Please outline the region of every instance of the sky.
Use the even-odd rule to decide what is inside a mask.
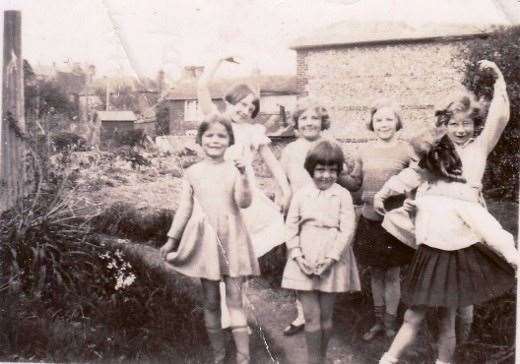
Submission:
[[[32,64],[50,65],[54,62],[59,65],[69,62],[93,63],[97,67],[97,75],[129,75],[154,77],[161,68],[174,80],[185,65],[205,65],[223,55],[238,55],[243,62],[239,65],[226,64],[221,74],[246,74],[256,67],[264,74],[295,74],[296,54],[288,47],[295,39],[325,26],[342,21],[404,21],[415,25],[430,22],[485,24],[504,24],[505,16],[492,0],[241,0],[2,0],[1,8],[22,10],[22,54]],[[516,5],[520,13],[520,2],[512,0]]]

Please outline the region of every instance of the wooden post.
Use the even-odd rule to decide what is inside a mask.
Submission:
[[[23,73],[23,61],[21,49],[21,11],[5,11],[2,15],[3,24],[2,31],[3,51],[1,64],[2,70],[1,114],[0,127],[0,211],[10,208],[23,191],[23,148],[22,141],[19,136],[21,132],[25,132],[24,107]]]

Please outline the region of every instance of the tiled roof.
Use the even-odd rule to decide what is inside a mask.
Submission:
[[[136,115],[131,111],[97,111],[97,116],[98,120],[103,121],[136,121],[137,119]]]
[[[284,75],[260,75],[258,81],[261,95],[278,94],[286,95],[287,94],[296,94],[296,76]],[[196,99],[197,95],[196,89],[197,85],[197,79],[190,80],[182,80],[175,83],[166,94],[165,100],[183,100]],[[232,86],[240,83],[244,83],[250,85],[254,85],[254,79],[250,77],[243,77],[241,78],[218,79],[210,82],[210,93],[214,99],[221,99]]]
[[[423,40],[429,40],[458,37],[469,37],[476,36],[488,33],[491,29],[490,25],[486,26],[462,24],[438,23],[432,24],[414,25],[403,22],[359,22],[345,21],[320,29],[313,33],[297,39],[291,44],[290,48],[297,49],[331,46],[361,44],[399,42],[407,42]]]

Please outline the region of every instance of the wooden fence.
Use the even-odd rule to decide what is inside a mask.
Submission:
[[[1,117],[0,122],[0,212],[12,207],[15,202],[23,193],[24,179],[23,165],[24,149],[21,134],[25,129],[24,112],[24,98],[23,65],[21,37],[21,11],[6,11],[0,16],[2,27],[0,25],[0,47],[3,51],[0,61],[2,71],[0,97],[1,97],[0,110]]]

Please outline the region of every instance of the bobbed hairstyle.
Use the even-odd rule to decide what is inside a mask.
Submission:
[[[474,123],[476,133],[481,131],[484,123],[484,119],[481,105],[472,93],[466,92],[453,95],[439,104],[435,109],[436,125],[439,126],[446,126],[451,119],[457,114],[462,113],[467,118],[471,119]]]
[[[335,142],[326,139],[318,142],[309,150],[304,163],[304,167],[312,178],[314,175],[314,171],[317,165],[319,164],[327,166],[336,166],[337,172],[338,174],[342,172],[345,160],[343,152],[340,146]]]
[[[376,101],[370,110],[370,117],[366,125],[367,129],[374,132],[373,121],[374,116],[381,108],[387,108],[391,109],[394,113],[397,121],[396,126],[396,130],[399,130],[403,128],[402,119],[400,113],[401,113],[401,109],[399,105],[394,101],[387,98],[383,98]]]
[[[205,117],[199,126],[197,131],[196,138],[196,143],[202,146],[202,137],[207,130],[208,130],[211,125],[215,124],[219,124],[223,125],[229,137],[229,146],[233,145],[235,141],[234,135],[231,123],[220,114],[214,113]]]
[[[302,114],[309,110],[313,110],[317,116],[321,118],[321,130],[325,130],[330,128],[330,117],[326,108],[321,105],[318,100],[314,99],[311,97],[305,97],[298,100],[296,107],[292,115],[295,130],[299,129],[299,125],[298,120]]]
[[[419,159],[419,167],[423,168],[435,178],[449,181],[462,182],[467,182],[462,175],[462,163],[460,157],[455,148],[454,144],[447,134],[440,137],[431,132],[426,132],[411,139],[410,144]]]
[[[233,105],[235,105],[250,94],[254,96],[253,105],[254,105],[254,109],[251,116],[253,119],[257,116],[260,110],[260,103],[258,97],[248,85],[244,84],[238,84],[234,86],[225,94],[224,99],[227,102]]]

